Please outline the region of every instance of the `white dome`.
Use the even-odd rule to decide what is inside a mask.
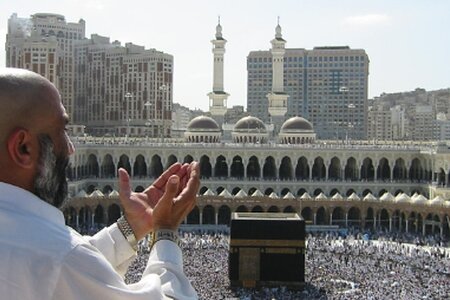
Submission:
[[[387,192],[385,193],[380,197],[380,201],[385,202],[392,202],[396,199],[395,198],[391,193]]]
[[[252,143],[256,144],[257,143],[262,144],[268,142],[268,133],[265,125],[260,119],[251,116],[247,116],[240,119],[235,125],[232,132],[232,139],[234,143]]]
[[[108,197],[112,198],[115,197],[119,197],[119,192],[115,190],[112,190],[108,195]]]
[[[227,189],[224,189],[219,195],[219,196],[227,198],[231,198],[232,196]]]
[[[316,135],[314,131],[311,123],[305,119],[297,116],[298,117],[293,117],[289,119],[284,122],[280,129],[279,135],[278,135],[280,143],[287,144],[307,144],[315,142]]]
[[[276,199],[278,199],[279,198],[277,194],[274,192],[272,192],[269,196],[269,198]]]
[[[285,199],[295,199],[295,196],[290,192],[289,192],[282,198]]]
[[[444,203],[445,202],[443,198],[439,196],[436,197],[429,202],[430,205],[438,206],[442,206]]]
[[[190,121],[184,134],[185,139],[187,142],[200,143],[216,143],[220,141],[221,133],[220,127],[215,120],[207,116],[198,116]]]
[[[336,192],[332,197],[331,199],[334,200],[342,200],[344,199],[340,193]]]
[[[326,200],[328,200],[328,198],[322,191],[320,194],[315,197],[315,200],[321,201]]]
[[[256,189],[254,193],[250,195],[253,197],[263,197],[264,195],[260,190]]]
[[[89,197],[97,197],[101,198],[99,197],[104,197],[104,195],[101,191],[97,190],[95,190],[95,191],[91,193]]]
[[[361,200],[359,196],[354,192],[346,199],[354,201],[359,201]]]
[[[299,198],[302,200],[312,200],[312,197],[306,192]]]
[[[202,194],[205,196],[211,196],[215,195],[215,193],[209,189],[206,189],[208,190],[204,193]]]
[[[245,192],[241,189],[235,196],[235,198],[243,198],[248,196],[246,192]]]
[[[267,132],[265,124],[259,119],[255,117],[251,116],[241,118],[234,126],[234,131],[250,133],[252,132],[263,133]]]
[[[193,132],[202,131],[209,131],[216,132],[220,131],[220,130],[219,126],[215,120],[207,116],[199,116],[192,119],[187,126],[187,131]]]
[[[293,133],[302,132],[313,132],[313,127],[311,123],[307,120],[301,117],[297,116],[289,119],[284,122],[280,129],[280,132],[295,132]]]
[[[363,199],[363,201],[375,201],[379,200],[371,193],[368,193]]]
[[[412,201],[412,203],[417,204],[426,204],[428,201],[429,200],[422,195],[419,195],[415,197]]]
[[[401,193],[395,197],[395,202],[398,203],[409,203],[411,202],[411,198],[405,193]]]

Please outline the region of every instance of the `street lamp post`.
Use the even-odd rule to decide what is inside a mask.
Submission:
[[[350,111],[350,121],[351,119],[350,126],[351,129],[350,134],[350,139],[352,140],[354,133],[354,109],[356,108],[355,104],[351,103],[347,105]]]
[[[348,139],[349,129],[350,131],[350,140],[352,139],[353,135],[353,129],[354,125],[353,116],[353,110],[356,106],[352,103],[347,104],[347,106],[348,110],[347,111],[347,116],[346,118],[347,122],[346,136],[346,140]],[[349,100],[348,94],[350,90],[351,89],[347,86],[343,86],[339,87],[339,93],[342,93],[344,96],[344,103],[347,103]]]
[[[147,121],[145,122],[145,126],[147,126],[147,137],[149,132],[149,127],[153,124],[151,119],[150,118],[150,107],[154,106],[153,105],[153,104],[149,102],[151,101],[146,101],[144,104],[145,108],[146,106],[147,114]],[[153,138],[153,133],[152,136]]]
[[[130,100],[133,96],[132,93],[128,92],[126,94],[125,92],[126,110],[126,118],[127,126],[125,138],[126,142],[128,139],[128,137],[130,133],[130,125],[129,127],[130,120],[129,116],[130,106]]]
[[[165,107],[168,96],[167,94],[169,90],[168,86],[164,84],[159,87],[160,92],[161,90],[162,92],[162,99],[161,118],[161,123],[162,121],[161,128],[161,140],[162,144],[164,142],[165,130],[165,117],[166,107]]]

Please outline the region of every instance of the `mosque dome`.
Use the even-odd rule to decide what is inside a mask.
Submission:
[[[238,131],[253,132],[257,131],[260,132],[265,132],[267,131],[264,123],[259,119],[255,117],[249,116],[241,118],[234,126],[234,131]]]
[[[313,127],[311,123],[304,118],[297,116],[289,119],[284,122],[279,132],[306,131],[312,131]]]
[[[219,126],[215,120],[207,116],[201,116],[195,117],[195,118],[191,120],[187,126],[187,131],[220,131],[220,130]]]
[[[190,121],[187,127],[185,134],[185,141],[195,143],[215,143],[220,142],[221,131],[219,126],[215,120],[207,116],[202,115],[195,118]]]
[[[280,129],[279,138],[280,142],[284,144],[300,144],[311,143],[315,141],[316,135],[310,122],[304,118],[297,116],[289,119],[284,122]]]
[[[240,119],[235,125],[232,134],[233,142],[238,143],[257,143],[261,144],[263,143],[267,143],[268,139],[268,132],[264,123],[260,119],[251,116],[247,116]]]

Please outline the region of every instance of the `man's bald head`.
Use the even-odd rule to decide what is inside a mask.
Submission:
[[[0,69],[0,182],[5,182],[30,191],[43,200],[57,206],[67,196],[67,182],[65,176],[65,172],[69,159],[69,155],[75,150],[67,134],[66,126],[69,121],[68,116],[61,102],[60,95],[52,83],[43,77],[30,71],[18,69]]]
[[[48,94],[58,93],[56,89],[50,81],[38,74],[24,69],[2,68],[0,71],[0,141],[3,145],[8,134],[16,127],[28,127],[32,126],[36,116],[44,111],[49,104],[51,99]]]

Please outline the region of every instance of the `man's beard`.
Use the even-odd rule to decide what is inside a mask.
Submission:
[[[66,198],[68,194],[68,185],[66,177],[66,170],[69,160],[68,156],[61,155],[56,156],[53,151],[53,143],[49,135],[39,135],[38,139],[40,144],[39,169],[34,182],[34,194],[43,200],[56,207],[59,207]]]

